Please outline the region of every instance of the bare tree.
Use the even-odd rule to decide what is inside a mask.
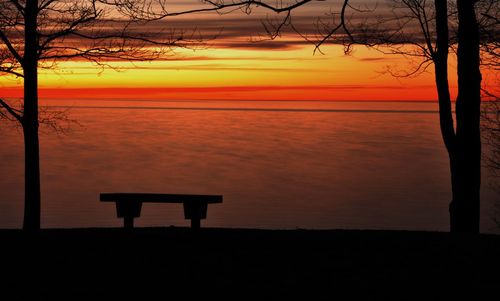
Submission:
[[[38,128],[39,130],[38,77],[38,68],[51,68],[59,61],[75,58],[83,58],[98,63],[107,58],[118,58],[132,60],[151,58],[160,54],[157,50],[145,49],[145,44],[151,42],[147,37],[130,35],[128,30],[131,23],[106,19],[109,12],[109,4],[95,0],[77,1],[55,0],[1,0],[0,5],[0,73],[13,75],[23,79],[24,87],[24,97],[18,105],[5,99],[0,99],[0,116],[20,123],[24,134],[25,156],[25,201],[23,229],[34,232],[40,228],[40,177]],[[184,41],[181,39],[159,42],[162,46],[182,46]],[[107,26],[102,27],[104,21]]]
[[[491,51],[491,40],[496,42],[495,38],[490,36],[490,43],[480,36],[480,29],[491,17],[490,12],[498,12],[498,0],[476,1],[459,0],[455,1],[437,0],[433,1],[421,0],[391,0],[392,9],[384,15],[366,18],[365,21],[350,27],[348,45],[359,44],[376,48],[385,53],[403,55],[416,63],[414,69],[403,74],[394,72],[395,76],[412,76],[424,71],[433,64],[438,97],[441,134],[449,156],[452,188],[452,200],[450,204],[450,231],[479,233],[479,212],[480,202],[481,168],[480,112],[481,96],[480,48]],[[456,102],[456,113],[453,117],[452,105],[448,80],[448,57],[451,49],[457,55],[458,95]],[[327,35],[316,44],[325,42]],[[483,58],[489,52],[483,51]]]
[[[259,7],[279,13],[286,13],[285,21],[289,17],[292,10],[314,0],[293,1],[289,4],[279,3],[275,5],[262,1],[247,0],[226,2],[222,1],[202,1],[203,7],[182,11],[170,12],[165,0],[83,0],[79,1],[59,0],[0,0],[0,73],[15,76],[23,79],[24,98],[18,103],[0,97],[0,118],[19,122],[23,130],[25,158],[25,203],[23,229],[35,232],[40,229],[40,210],[41,202],[40,189],[39,138],[38,134],[40,122],[47,121],[53,125],[54,119],[48,120],[41,118],[38,97],[38,72],[40,68],[52,68],[60,61],[78,58],[84,59],[106,67],[107,60],[149,60],[157,58],[176,47],[188,47],[199,44],[203,39],[196,35],[187,35],[183,32],[174,32],[166,38],[164,33],[159,40],[153,33],[149,35],[142,31],[137,30],[137,26],[146,22],[177,16],[205,12],[227,13],[233,10],[242,10],[250,14],[253,7]]]

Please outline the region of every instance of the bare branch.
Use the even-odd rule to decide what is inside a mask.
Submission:
[[[63,134],[67,133],[71,130],[73,125],[82,126],[77,120],[70,117],[70,111],[73,107],[63,108],[58,107],[56,108],[52,107],[48,107],[42,106],[40,108],[39,121],[40,125],[46,126],[50,130],[58,134]]]
[[[287,12],[286,16],[283,18],[278,22],[277,23],[272,20],[268,18],[265,21],[261,22],[262,25],[267,34],[268,38],[263,38],[258,41],[269,40],[273,40],[281,36],[282,29],[287,26],[291,24],[291,12]]]
[[[20,4],[18,0],[9,0],[9,2],[10,2],[15,6],[19,13],[22,13],[20,14],[24,15],[24,7]]]
[[[46,40],[41,44],[39,48],[40,48],[39,52],[41,53],[50,43],[57,39],[62,38],[69,35],[74,33],[78,28],[78,27],[90,22],[95,21],[99,16],[99,12],[94,12],[90,16],[84,15],[77,19],[70,22],[68,26],[64,29],[54,33],[47,35],[41,34],[41,37],[46,37]]]
[[[234,8],[241,9],[247,14],[251,13],[251,8],[252,6],[265,8],[276,13],[288,12],[294,9],[313,1],[322,1],[320,0],[301,0],[289,5],[272,5],[262,1],[254,0],[249,0],[235,1],[227,3],[223,0],[204,0],[201,2],[211,5],[210,7],[200,8],[174,12],[170,12],[166,9],[166,5],[161,1],[158,2],[162,8],[160,12],[156,12],[151,9],[151,4],[138,7],[129,1],[125,0],[107,1],[104,0],[100,2],[108,4],[112,3],[119,4],[119,8],[130,17],[138,20],[151,21],[163,19],[169,17],[179,16],[189,14],[207,12],[217,12],[223,14],[222,10]]]
[[[347,6],[348,8],[348,4],[349,0],[344,0],[341,11],[340,16],[340,23],[332,29],[317,43],[316,44],[314,52],[315,52],[328,40],[340,29],[343,28],[349,37],[352,39],[352,36],[346,26],[345,21],[345,11]]]
[[[39,7],[39,11],[42,11],[46,9],[53,3],[57,1],[58,0],[43,0],[41,1],[40,2]]]
[[[488,170],[489,174],[492,179],[493,188],[500,192],[500,116],[500,100],[498,96],[492,94],[487,91],[483,90],[484,95],[491,98],[491,100],[485,103],[482,109],[481,116],[481,131],[482,141],[485,146],[483,157],[483,162]],[[498,221],[500,227],[500,203],[498,203]]]
[[[4,43],[10,52],[17,61],[21,64],[23,63],[23,59],[22,58],[14,47],[9,39],[5,34],[3,30],[0,29],[0,38]]]
[[[13,108],[7,103],[2,99],[0,97],[0,108],[4,108],[10,115],[14,117],[17,121],[22,122],[22,119],[21,112]]]
[[[427,71],[427,70],[433,63],[432,59],[428,58],[421,61],[415,66],[410,70],[406,71],[400,71],[396,72],[390,68],[387,68],[387,73],[394,77],[401,78],[409,78],[417,76]]]
[[[6,68],[0,67],[0,73],[5,73],[16,76],[17,77],[19,77],[23,78],[24,76],[23,74],[18,72],[12,69],[15,69],[13,68]]]
[[[410,1],[410,3],[414,3],[415,7],[413,11],[418,22],[420,26],[421,32],[424,38],[425,43],[427,47],[425,51],[428,51],[431,58],[434,54],[434,48],[432,42],[431,33],[429,29],[429,24],[430,20],[426,12],[427,9],[425,0],[423,2],[419,1]]]

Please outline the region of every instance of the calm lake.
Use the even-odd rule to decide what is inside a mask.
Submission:
[[[68,113],[76,122],[67,133],[61,134],[43,128],[41,135],[42,201],[42,227],[113,227],[122,225],[122,220],[116,218],[114,203],[99,203],[99,192],[147,192],[201,194],[223,194],[225,203],[209,206],[208,219],[202,222],[203,226],[226,227],[288,229],[302,228],[321,229],[327,228],[364,229],[448,230],[448,206],[451,196],[447,154],[440,136],[436,103],[399,102],[231,101],[101,101],[90,100],[67,101],[45,101],[52,107],[72,106]],[[20,228],[22,224],[23,202],[23,148],[21,131],[3,122],[0,126],[0,228]],[[135,221],[137,226],[188,226],[190,221],[184,220],[182,206],[178,204],[144,204],[141,217]],[[499,196],[488,186],[489,180],[484,170],[481,213],[481,232],[496,232],[490,208]]]

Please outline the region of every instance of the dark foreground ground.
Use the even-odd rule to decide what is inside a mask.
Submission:
[[[500,285],[500,236],[489,235],[473,236],[458,236],[445,233],[392,231],[347,231],[339,230],[325,231],[297,230],[283,231],[227,229],[204,229],[196,235],[186,228],[140,228],[130,232],[120,229],[89,229],[43,230],[37,238],[28,237],[18,230],[0,230],[0,272],[3,276],[1,281],[0,300],[52,300],[56,299],[75,300],[174,300],[185,299],[213,297],[236,300],[271,300],[275,298],[296,297],[303,299],[334,299],[341,294],[373,296],[399,295],[403,301],[420,294],[424,300],[432,300],[440,294],[447,295],[451,292],[478,293],[490,290],[498,297]]]

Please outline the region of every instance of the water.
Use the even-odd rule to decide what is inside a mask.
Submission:
[[[82,100],[72,102],[69,115],[81,125],[73,125],[69,133],[61,135],[45,130],[41,135],[42,201],[42,227],[101,227],[120,226],[123,222],[116,218],[114,204],[99,202],[99,192],[150,192],[224,195],[224,204],[209,205],[207,220],[202,224],[213,227],[294,228],[398,229],[448,231],[448,206],[451,196],[447,155],[440,137],[436,104],[411,102],[364,102],[202,101],[101,101]],[[1,139],[0,150],[0,228],[19,228],[22,224],[23,198],[23,153],[21,132],[3,124],[0,128]],[[136,220],[137,226],[184,226],[189,224],[183,217],[182,206],[177,204],[144,204],[141,218]],[[491,214],[491,205],[498,196],[485,184],[482,191],[481,228],[483,232],[495,232]],[[67,106],[68,102],[50,101],[51,106]]]

